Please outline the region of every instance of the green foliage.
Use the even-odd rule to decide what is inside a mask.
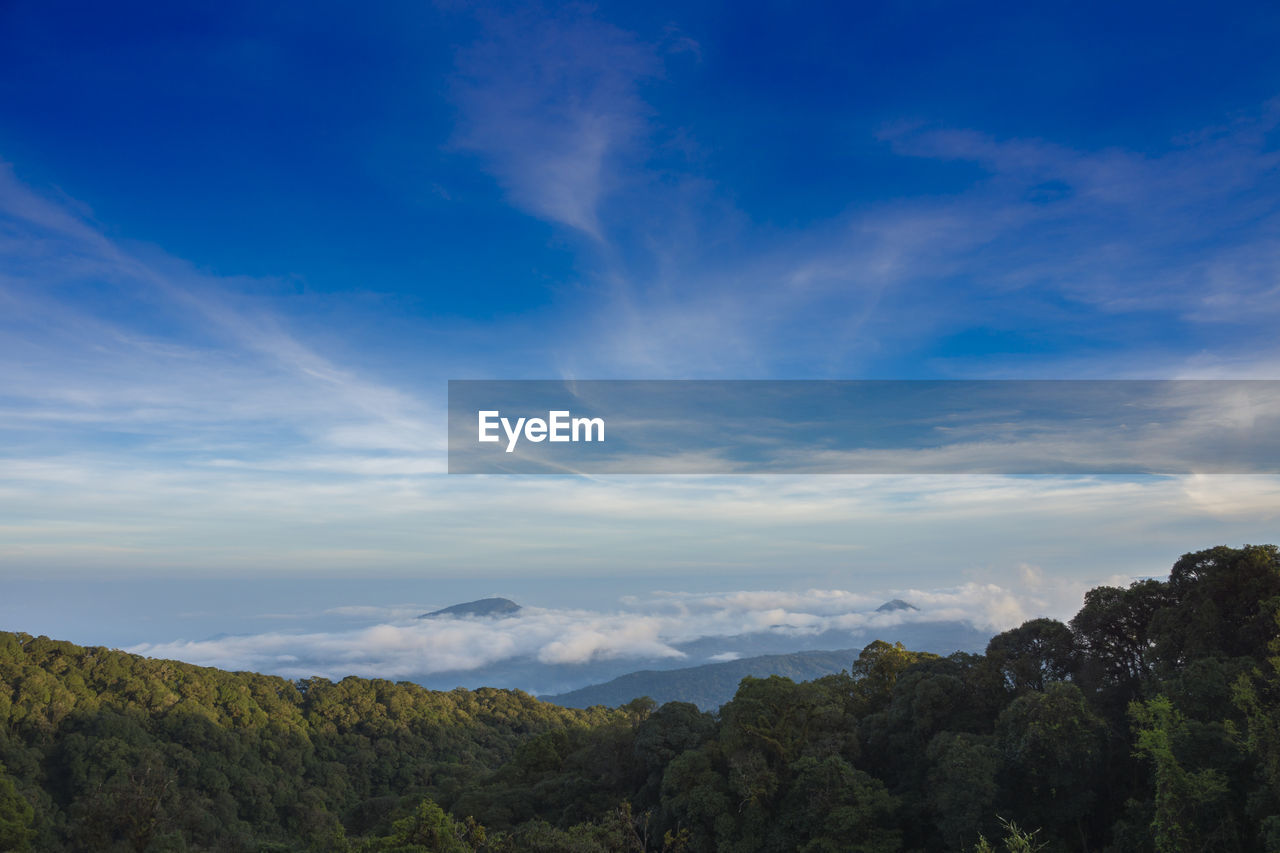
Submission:
[[[1265,664],[1239,676],[1231,687],[1233,704],[1243,716],[1240,729],[1236,731],[1236,742],[1256,766],[1260,784],[1250,800],[1252,816],[1260,819],[1260,833],[1266,851],[1280,851],[1280,630],[1268,641],[1268,657]],[[1274,624],[1280,629],[1280,603],[1271,602]]]
[[[1195,658],[1263,657],[1275,631],[1274,604],[1280,600],[1280,551],[1274,545],[1240,548],[1219,547],[1183,556],[1172,568],[1168,585],[1174,603],[1153,618],[1151,632],[1161,660],[1175,666],[1183,665]]]
[[[942,732],[931,741],[926,755],[929,765],[926,793],[926,802],[940,836],[950,849],[960,849],[987,828],[1000,796],[999,775],[1004,767],[1002,754],[994,743],[994,737],[960,732]]]
[[[1155,580],[1144,580],[1133,583],[1126,589],[1115,587],[1097,587],[1086,593],[1084,605],[1070,623],[1078,648],[1084,653],[1081,668],[1084,680],[1094,686],[1118,688],[1126,694],[1133,693],[1142,681],[1150,676],[1154,662],[1154,647],[1150,636],[1154,616],[1173,602],[1172,595],[1166,583]]]
[[[824,758],[806,757],[794,763],[791,768],[793,779],[778,811],[780,828],[799,851],[818,853],[888,853],[900,849],[900,833],[896,828],[895,812],[898,804],[887,792],[881,782],[854,767],[841,757],[832,755]]]
[[[1002,842],[1005,853],[1035,853],[1045,848],[1047,844],[1036,840],[1037,831],[1027,832],[1023,830],[1014,822],[1000,817],[999,822],[1005,834]],[[974,849],[974,853],[996,853],[996,849],[981,835]]]
[[[996,741],[1003,754],[1010,803],[1024,820],[1060,836],[1069,836],[1072,830],[1092,812],[1096,792],[1101,786],[1105,755],[1106,724],[1089,706],[1082,691],[1073,683],[1059,682],[1050,685],[1048,691],[1026,693],[1009,705],[996,721]]]
[[[12,779],[6,774],[4,766],[0,763],[0,850],[9,851],[24,851],[29,849],[29,844],[33,836],[34,809],[18,791]]]
[[[428,798],[424,798],[412,814],[393,822],[391,835],[363,849],[374,851],[386,851],[390,853],[469,853],[469,848],[461,841],[460,834],[451,817],[439,806]]]
[[[864,701],[868,709],[876,708],[890,701],[898,676],[913,665],[925,660],[936,659],[937,655],[907,650],[901,643],[891,644],[876,640],[863,649],[850,670],[857,682],[856,692]]]
[[[989,642],[985,656],[1000,672],[1007,685],[1016,692],[1043,691],[1049,684],[1069,678],[1075,669],[1077,654],[1074,637],[1070,630],[1060,622],[1050,619],[1036,619],[998,635]]]
[[[1178,853],[1189,850],[1212,850],[1238,846],[1230,821],[1221,819],[1229,813],[1223,802],[1229,791],[1227,780],[1215,768],[1189,771],[1175,754],[1175,745],[1188,735],[1189,723],[1167,697],[1159,696],[1143,703],[1134,703],[1129,710],[1136,730],[1136,751],[1140,755],[1151,759],[1155,766],[1155,786],[1154,815],[1151,826],[1156,849],[1164,853]]]
[[[599,708],[580,712],[542,703],[518,691],[492,690],[432,692],[412,684],[349,678],[335,684],[319,678],[298,682],[247,673],[231,673],[14,634],[0,634],[0,756],[18,789],[37,792],[26,800],[35,808],[33,845],[43,850],[158,850],[176,846],[250,850],[267,843],[291,850],[343,850],[347,836],[386,837],[408,808],[428,797],[446,807],[515,756],[519,747],[544,734],[598,730],[623,723],[625,715]],[[13,808],[6,784],[0,781],[0,816]]]
[[[618,709],[569,710],[507,690],[433,692],[409,683],[354,678],[293,681],[248,673],[230,673],[17,634],[0,633],[0,850],[81,851],[365,851],[689,853],[777,853],[803,851],[1280,851],[1280,559],[1274,546],[1211,549],[1180,558],[1169,580],[1093,589],[1069,625],[1041,618],[995,636],[984,654],[927,655],[875,640],[860,652],[848,672],[799,683],[784,677],[743,678],[733,698],[712,715],[689,703],[627,698]]]
[[[629,803],[625,802],[605,813],[599,820],[580,823],[564,829],[557,828],[540,820],[531,822],[516,835],[515,842],[519,850],[531,853],[643,853],[650,848],[648,815],[635,816]]]

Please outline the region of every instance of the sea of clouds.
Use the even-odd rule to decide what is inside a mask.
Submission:
[[[699,640],[722,639],[731,650],[734,638],[772,636],[794,640],[866,635],[913,623],[960,622],[993,634],[1040,615],[1069,616],[1080,603],[1084,587],[1071,582],[1050,580],[1033,567],[1024,567],[1018,588],[973,582],[942,590],[907,590],[871,595],[835,589],[733,591],[720,593],[659,592],[645,597],[626,597],[612,610],[525,607],[511,615],[496,617],[443,616],[420,619],[422,608],[407,606],[340,608],[330,611],[358,624],[333,630],[282,631],[135,645],[129,651],[152,657],[177,659],[232,670],[252,670],[296,678],[318,676],[335,679],[349,675],[398,679],[422,678],[435,673],[462,672],[522,659],[546,665],[577,665],[609,660],[688,660],[689,665],[706,662],[681,648]],[[889,598],[902,598],[918,609],[879,612],[875,609]],[[734,651],[713,656],[723,660]]]

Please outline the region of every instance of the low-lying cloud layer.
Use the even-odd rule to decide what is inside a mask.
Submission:
[[[361,608],[374,624],[352,629],[303,633],[278,632],[134,646],[130,651],[153,657],[172,658],[233,670],[255,670],[296,678],[318,676],[336,679],[349,675],[402,679],[447,672],[462,672],[520,658],[554,666],[584,664],[604,660],[687,660],[689,665],[707,662],[688,654],[681,647],[699,640],[722,638],[732,648],[734,638],[762,634],[795,639],[840,633],[863,638],[910,623],[961,622],[995,633],[1041,614],[1068,616],[1080,602],[1082,585],[1047,580],[1038,570],[1026,566],[1018,589],[972,582],[942,591],[907,590],[871,595],[840,590],[774,591],[739,591],[710,594],[658,593],[646,598],[628,598],[613,612],[527,607],[512,616],[497,618],[407,618],[404,606],[392,607],[380,614]],[[905,599],[919,609],[877,612],[876,608],[891,596]],[[723,660],[737,654],[731,650],[708,657]]]

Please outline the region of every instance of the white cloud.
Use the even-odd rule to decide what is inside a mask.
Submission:
[[[1156,150],[1075,148],[1039,138],[999,138],[972,129],[908,125],[889,127],[881,141],[898,156],[977,166],[980,173],[947,194],[911,195],[858,206],[794,230],[758,225],[708,179],[669,180],[637,206],[651,213],[643,228],[644,264],[627,263],[621,250],[606,255],[600,300],[586,305],[581,344],[566,346],[562,364],[565,374],[692,378],[885,375],[885,365],[916,362],[944,342],[973,334],[978,352],[951,345],[924,368],[950,377],[1151,378],[1210,373],[1219,378],[1273,376],[1280,349],[1271,330],[1280,308],[1280,216],[1272,202],[1280,185],[1280,155],[1269,140],[1280,117],[1280,100],[1226,125],[1193,132]],[[772,210],[755,217],[769,223]]]
[[[708,660],[715,662],[728,662],[740,659],[743,655],[738,652],[724,652],[709,656]]]
[[[443,413],[413,392],[361,369],[282,322],[253,294],[269,283],[220,278],[144,247],[113,241],[75,208],[43,199],[4,170],[0,175],[0,238],[9,250],[0,264],[0,414],[9,455],[0,461],[0,508],[7,522],[0,555],[5,573],[111,575],[197,573],[231,576],[311,572],[330,575],[634,577],[681,572],[706,577],[795,575],[847,583],[863,574],[910,571],[913,584],[946,584],[994,565],[1034,561],[1056,574],[1156,573],[1183,551],[1214,544],[1267,541],[1277,519],[1277,478],[1029,479],[976,476],[521,479],[451,478],[443,475]],[[1059,147],[978,139],[942,140],[912,156],[979,157],[1010,174],[1007,184],[981,184],[949,200],[924,200],[846,215],[803,234],[752,243],[745,229],[726,242],[739,258],[724,268],[672,245],[658,232],[661,278],[650,288],[609,280],[610,301],[583,326],[585,338],[563,335],[566,372],[675,374],[780,370],[780,359],[809,375],[857,368],[841,356],[824,362],[833,322],[847,331],[850,351],[872,352],[891,334],[930,335],[951,305],[943,288],[927,304],[894,302],[894,293],[916,282],[995,269],[973,252],[989,246],[1018,274],[990,286],[1015,289],[1040,274],[1025,255],[1004,255],[999,241],[1029,208],[1019,194],[1046,169],[1089,186],[1131,161],[1142,185],[1184,168],[1216,174],[1207,161],[1220,152],[1234,161],[1223,191],[1272,178],[1252,127],[1225,131],[1229,143],[1191,141],[1182,159],[1150,169],[1132,156],[1081,165]],[[1269,274],[1264,268],[1241,290],[1229,281],[1255,258],[1246,239],[1219,269],[1218,298],[1240,297],[1228,313],[1254,315],[1270,337],[1206,355],[1074,361],[1070,372],[1137,370],[1152,375],[1183,359],[1190,374],[1232,375],[1278,364],[1266,299],[1254,306],[1245,299]],[[585,222],[600,196],[584,183],[557,217]],[[573,657],[604,643],[586,626],[546,654]],[[644,109],[623,97],[617,128],[623,140]],[[1214,196],[1213,180],[1196,180],[1209,209],[1229,208],[1232,195]],[[100,293],[102,301],[60,299],[66,284]],[[786,613],[796,631],[824,615]],[[1089,270],[1066,266],[1062,276],[1085,281]],[[633,82],[648,65],[621,65]],[[671,219],[698,218],[676,203]],[[974,321],[959,313],[949,329]]]
[[[473,669],[513,659],[533,659],[546,664],[579,664],[608,659],[681,659],[686,656],[679,646],[706,638],[730,639],[745,634],[774,634],[793,638],[814,637],[833,630],[866,637],[908,623],[962,621],[995,633],[1038,614],[1068,615],[1080,602],[1085,588],[1075,583],[1048,583],[1037,575],[1021,590],[985,583],[968,583],[944,590],[904,590],[870,595],[830,589],[795,591],[757,590],[707,594],[660,594],[628,603],[624,609],[607,612],[578,609],[525,608],[515,615],[498,618],[414,618],[404,615],[415,608],[395,607],[400,619],[351,630],[291,634],[278,632],[195,641],[142,644],[128,650],[153,657],[170,658],[229,669],[247,669],[300,677],[319,675],[335,679],[350,674],[372,677],[402,678]],[[894,596],[904,598],[920,609],[876,613],[875,606]],[[376,615],[377,610],[343,608],[342,616]],[[712,660],[731,660],[741,655],[735,651],[714,655]]]
[[[513,204],[535,215],[601,238],[599,204],[616,179],[611,169],[643,131],[646,110],[636,91],[639,82],[660,72],[655,51],[622,30],[598,20],[581,7],[568,7],[553,16],[523,12],[508,17],[495,14],[482,15],[486,33],[479,42],[459,54],[454,93],[462,114],[456,144],[479,154],[509,195]]]
[[[287,443],[294,452],[274,458],[274,466],[291,457],[302,471],[331,468],[388,467],[384,452],[439,454],[445,445],[437,406],[343,365],[302,340],[265,307],[266,301],[244,295],[267,288],[271,283],[213,276],[152,248],[113,241],[67,205],[41,198],[4,166],[0,168],[0,232],[13,244],[0,268],[0,353],[7,359],[0,386],[10,447],[26,444],[30,458],[43,442],[86,449],[103,445],[103,436],[128,436],[130,454],[181,453],[189,459],[203,453],[249,465]],[[66,287],[97,294],[92,298],[61,298]],[[409,469],[426,470],[421,459],[400,459]]]

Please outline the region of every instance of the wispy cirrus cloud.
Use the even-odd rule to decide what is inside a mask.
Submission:
[[[340,347],[323,346],[269,309],[271,280],[220,277],[150,248],[111,237],[78,205],[30,190],[9,171],[0,176],[0,238],[9,250],[0,266],[1,409],[7,444],[0,494],[10,521],[0,558],[22,572],[197,572],[247,575],[263,572],[497,573],[512,570],[582,576],[661,571],[762,575],[798,566],[813,575],[881,571],[907,554],[921,576],[936,578],[979,565],[1042,562],[1075,574],[1113,570],[1130,559],[1164,561],[1168,555],[1134,557],[1140,542],[1162,541],[1184,550],[1214,542],[1258,541],[1279,507],[1274,478],[1174,478],[1146,482],[936,478],[663,480],[491,484],[442,477],[444,417],[415,390],[348,364]],[[1083,298],[1036,313],[1087,276],[1101,235],[1075,190],[1024,197],[1053,173],[1065,185],[1132,166],[1142,187],[1162,180],[1134,154],[1107,168],[1060,164],[1089,152],[965,136],[961,140],[893,141],[909,157],[970,158],[1009,178],[985,179],[946,198],[910,199],[849,213],[796,233],[757,234],[743,210],[719,231],[694,204],[671,204],[672,232],[654,231],[655,279],[621,263],[605,269],[608,284],[549,321],[554,335],[525,368],[614,375],[847,375],[948,332],[1044,320],[1057,331],[1099,324],[1119,336],[1135,326],[1105,327],[1106,311]],[[1214,169],[1214,157],[1230,157],[1250,180],[1196,181],[1209,212],[1258,196],[1238,212],[1205,220],[1208,232],[1236,223],[1231,249],[1188,241],[1189,259],[1257,266],[1257,281],[1224,277],[1215,295],[1230,344],[1160,348],[1138,335],[1119,363],[1077,346],[1025,367],[996,358],[949,358],[940,371],[999,373],[1069,370],[1076,375],[1189,373],[1254,375],[1279,361],[1264,299],[1252,311],[1246,298],[1267,275],[1266,239],[1275,218],[1262,200],[1275,178],[1265,135],[1248,123],[1187,142],[1181,170]],[[1118,240],[1113,252],[1156,312],[1162,262],[1143,243]],[[1076,252],[1088,263],[1057,269],[1039,255]],[[1177,209],[1169,226],[1191,234],[1191,212]],[[724,237],[715,251],[698,248],[705,232]],[[1161,332],[1173,336],[1206,324],[1189,321]]]
[[[858,376],[901,360],[928,363],[933,374],[962,377],[1253,377],[1273,374],[1280,352],[1268,330],[1280,307],[1280,158],[1273,139],[1280,111],[1275,100],[1219,126],[1198,127],[1153,149],[1086,148],[1038,138],[1000,137],[979,130],[918,123],[887,123],[878,140],[897,158],[953,167],[966,177],[961,186],[927,195],[910,194],[874,203],[851,201],[849,211],[794,229],[768,228],[769,212],[741,208],[710,180],[699,184],[719,205],[671,189],[647,200],[679,225],[645,232],[649,264],[622,264],[616,251],[606,273],[611,285],[590,311],[579,351],[605,358],[614,376],[633,370],[673,377]],[[948,340],[967,336],[979,350],[931,354]],[[565,372],[581,377],[601,374],[571,354]],[[1003,342],[1010,352],[987,352],[988,341]]]
[[[1279,98],[1222,125],[1194,129],[1155,153],[1112,147],[1088,151],[1040,139],[998,138],[975,130],[910,126],[886,129],[882,138],[903,156],[976,164],[985,174],[965,196],[971,204],[987,205],[995,216],[986,240],[1005,262],[1005,270],[990,276],[990,286],[1002,290],[1047,287],[1108,313],[1176,309],[1188,321],[1251,324],[1251,318],[1240,310],[1246,301],[1266,311],[1280,310],[1280,268],[1277,264],[1276,238],[1280,231],[1280,210],[1275,203],[1280,182],[1280,154],[1271,138],[1280,121]]]
[[[534,215],[601,239],[600,202],[621,178],[618,161],[635,157],[649,111],[636,90],[641,82],[662,72],[658,51],[627,32],[595,17],[587,7],[569,6],[550,16],[527,10],[508,15],[493,12],[480,15],[485,34],[477,42],[459,53],[452,89],[461,116],[454,143],[461,149],[476,152],[506,191],[514,205]]]
[[[6,413],[5,425],[19,444],[39,443],[46,430],[64,436],[78,431],[81,448],[126,444],[132,454],[180,449],[193,453],[271,452],[282,442],[307,451],[311,468],[327,453],[393,449],[428,454],[443,446],[442,434],[431,423],[434,407],[413,395],[347,368],[302,340],[251,294],[271,288],[272,282],[214,276],[153,248],[114,241],[71,205],[41,196],[22,183],[7,165],[0,169],[0,236],[11,249],[0,269],[0,298],[6,309],[0,322],[0,348],[8,365],[0,379],[0,409]]]

